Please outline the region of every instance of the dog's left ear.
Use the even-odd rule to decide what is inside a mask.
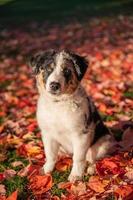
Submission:
[[[88,62],[85,57],[80,56],[76,54],[74,54],[73,56],[74,58],[74,63],[75,61],[74,65],[75,63],[75,68],[77,75],[79,81],[82,79],[88,67]]]

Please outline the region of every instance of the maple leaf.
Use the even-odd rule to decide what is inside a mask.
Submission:
[[[95,191],[95,192],[102,193],[104,192],[106,187],[109,183],[111,181],[107,180],[101,179],[97,176],[94,176],[90,177],[88,185],[91,189]]]
[[[63,158],[65,157],[62,158],[56,163],[55,168],[60,171],[65,171],[70,167],[72,163],[72,159],[68,157]]]
[[[123,199],[129,200],[133,198],[133,185],[125,185],[118,187],[115,191],[116,196],[118,196],[122,198]]]
[[[123,175],[125,172],[125,170],[119,166],[123,165],[122,160],[121,161],[119,157],[111,157],[109,158],[105,158],[102,160],[98,162],[97,162],[96,166],[97,172],[100,174],[98,175],[103,175],[101,176],[108,174],[118,174]]]
[[[76,183],[78,184],[72,184],[71,188],[71,192],[75,195],[78,196],[83,195],[86,191],[87,188],[85,183],[81,182]]]
[[[64,189],[70,190],[72,185],[72,183],[70,182],[62,182],[58,184],[58,187]]]
[[[32,176],[29,180],[29,187],[33,192],[36,196],[37,195],[43,194],[49,190],[50,190],[50,189],[52,186],[52,178],[50,174],[46,174],[48,175],[41,176],[37,175],[33,177]]]
[[[17,200],[18,192],[18,190],[15,191],[9,196],[8,197],[6,200]]]

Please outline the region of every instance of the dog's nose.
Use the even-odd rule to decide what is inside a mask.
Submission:
[[[51,90],[54,91],[58,91],[56,90],[60,89],[61,86],[60,83],[56,82],[51,82],[50,85]]]

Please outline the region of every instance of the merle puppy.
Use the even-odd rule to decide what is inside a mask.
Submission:
[[[71,172],[69,176],[69,180],[73,181],[81,179],[84,173],[86,166],[87,161],[89,162],[89,166],[93,166],[96,160],[101,158],[106,155],[109,149],[113,144],[113,139],[108,130],[103,123],[97,111],[95,106],[90,98],[86,93],[80,82],[82,79],[87,69],[88,65],[87,61],[82,57],[78,55],[68,51],[64,50],[59,51],[51,50],[41,52],[33,56],[30,60],[30,64],[33,68],[36,77],[37,85],[39,92],[39,96],[37,108],[37,118],[40,129],[42,134],[42,138],[44,145],[46,157],[46,162],[43,168],[45,173],[51,172],[54,168],[58,153],[62,149],[68,154],[72,155],[73,160],[73,164]],[[87,172],[92,173],[93,171],[93,167],[89,167]]]

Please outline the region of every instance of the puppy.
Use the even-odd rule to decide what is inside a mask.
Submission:
[[[86,161],[88,161],[91,165],[95,163],[96,159],[99,159],[106,155],[109,149],[113,144],[113,139],[108,130],[103,123],[97,111],[95,106],[92,101],[87,95],[84,89],[80,83],[87,69],[88,65],[86,59],[78,55],[68,51],[64,50],[58,51],[53,50],[49,50],[44,52],[41,52],[33,56],[30,60],[30,64],[32,67],[36,77],[37,85],[39,92],[39,96],[37,108],[37,118],[40,129],[42,134],[42,138],[44,145],[46,157],[46,162],[43,168],[45,173],[51,172],[54,168],[58,153],[61,148],[66,152],[72,156],[73,160],[73,164],[71,172],[69,176],[69,180],[72,181],[80,180],[84,173],[86,166]],[[93,174],[93,168],[90,168],[88,172]]]

